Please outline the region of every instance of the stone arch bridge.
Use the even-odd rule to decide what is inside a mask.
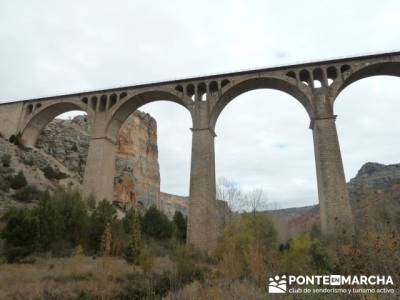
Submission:
[[[357,80],[376,75],[387,75],[400,76],[400,52],[386,53],[275,67],[162,82],[20,101],[0,104],[0,131],[6,138],[20,132],[25,145],[34,146],[39,134],[50,121],[59,114],[73,110],[85,111],[91,124],[91,138],[84,179],[84,189],[86,194],[92,193],[99,199],[113,199],[114,157],[116,140],[119,129],[128,116],[144,104],[161,100],[172,101],[186,108],[192,119],[192,140],[188,242],[201,251],[211,252],[215,248],[218,237],[218,219],[216,205],[216,191],[214,145],[215,134],[214,130],[218,117],[226,105],[240,94],[256,89],[276,89],[289,94],[300,103],[310,118],[310,127],[313,135],[322,233],[336,240],[349,239],[354,233],[354,227],[335,123],[334,104],[335,100],[342,90]]]

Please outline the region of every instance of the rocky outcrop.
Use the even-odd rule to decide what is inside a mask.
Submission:
[[[400,234],[400,164],[395,164],[387,165],[376,163],[368,162],[361,167],[356,176],[349,181],[348,186],[350,197],[350,201],[357,231],[373,230],[385,234]],[[284,242],[296,235],[300,233],[309,231],[314,224],[319,225],[319,205],[304,207],[269,211],[276,223],[278,228],[278,238],[280,242]]]
[[[120,206],[124,208],[135,206],[147,208],[152,205],[159,206],[160,178],[158,159],[157,136],[157,125],[155,120],[148,114],[138,111],[128,118],[121,128],[119,133],[115,164],[116,170],[114,196],[114,201]],[[76,174],[82,183],[89,145],[89,137],[90,127],[86,116],[78,116],[70,120],[66,120],[56,119],[49,124],[40,136],[36,145],[37,147],[55,158],[72,172]]]
[[[384,189],[390,187],[395,184],[400,183],[400,164],[395,164],[387,165],[376,163],[368,162],[361,167],[356,176],[348,182],[348,187],[351,192],[356,190],[360,188],[367,188]]]
[[[60,186],[64,188],[75,188],[79,190],[81,187],[79,180],[79,176],[69,170],[62,164],[50,155],[36,149],[28,148],[22,148],[11,143],[7,140],[0,138],[0,217],[7,210],[12,207],[16,207],[34,205],[34,198],[30,199],[25,199],[14,200],[16,193],[23,189],[13,190],[10,184],[10,178],[14,176],[21,171],[26,179],[27,185],[41,191],[54,189]],[[45,169],[55,170],[64,174],[63,178],[58,180],[46,177]],[[7,155],[9,158],[9,165],[5,166],[2,159]]]
[[[139,111],[132,114],[123,125],[119,133],[116,160],[115,197],[116,201],[146,208],[152,205],[159,206],[160,182],[160,176],[158,158],[157,135],[157,125],[155,120],[148,114]]]
[[[189,202],[189,201],[188,197],[179,196],[165,193],[161,192],[160,195],[160,207],[168,217],[168,218],[172,219],[176,211],[177,211],[181,212],[184,216],[188,216]]]
[[[36,147],[42,150],[53,157],[72,172],[78,175],[81,181],[83,179],[86,161],[89,145],[89,125],[86,116],[81,115],[70,120],[60,119],[55,119],[46,126],[39,138],[37,142]]]

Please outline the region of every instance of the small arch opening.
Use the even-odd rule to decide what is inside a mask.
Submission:
[[[286,76],[287,74],[287,76],[292,78],[297,79],[296,74],[294,71],[290,71],[288,72],[287,72]]]
[[[313,74],[314,82],[314,86],[315,88],[319,88],[323,86],[323,72],[321,68],[316,68],[315,70],[314,68]]]
[[[224,79],[221,83],[221,87],[224,87],[230,83],[231,82],[227,79]]]
[[[193,101],[195,97],[195,88],[193,84],[189,84],[186,88],[186,93]]]
[[[218,83],[216,81],[212,81],[209,85],[209,89],[211,94],[214,94],[218,92]]]
[[[93,110],[96,110],[97,106],[98,99],[97,96],[92,96],[90,100],[91,100],[90,103],[90,105]]]
[[[127,95],[127,93],[126,92],[122,92],[121,94],[120,92],[119,99],[122,99],[126,97]]]
[[[29,104],[27,107],[27,113],[30,114],[33,112],[33,104]]]
[[[102,112],[104,112],[106,110],[107,102],[107,95],[102,95],[100,99],[99,111]]]
[[[342,74],[343,73],[344,73],[350,70],[351,68],[349,65],[345,64],[346,65],[342,65],[340,69]]]
[[[203,82],[198,85],[198,96],[201,101],[205,101],[207,97],[207,93],[206,84]]]
[[[327,77],[328,85],[331,85],[337,77],[337,71],[336,67],[332,66],[331,66],[327,68]]]
[[[300,81],[304,83],[304,84],[308,86],[309,84],[310,86],[310,74],[308,70],[301,70],[299,76]]]
[[[42,105],[41,103],[37,103],[35,106],[35,110],[39,109],[43,106]]]
[[[112,94],[111,93],[110,98],[109,108],[113,107],[117,102],[117,96],[116,94]]]
[[[86,97],[85,96],[82,100],[83,103],[88,104],[88,98]]]
[[[183,93],[184,90],[183,89],[182,85],[177,85],[175,88],[175,90],[181,93]]]

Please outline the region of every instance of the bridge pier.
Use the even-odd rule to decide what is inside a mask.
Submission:
[[[330,103],[324,95],[317,95],[317,102],[316,117],[312,119],[311,126],[313,133],[314,147],[315,157],[320,211],[321,227],[322,234],[326,237],[341,242],[351,241],[354,234],[354,221],[349,199],[348,189],[346,183],[342,159],[335,122],[336,116],[332,114]],[[320,109],[328,107],[330,109]]]
[[[97,202],[106,199],[111,202],[113,202],[115,169],[115,150],[116,144],[107,138],[91,138],[89,148],[85,170],[84,177],[84,195],[87,197],[91,195],[95,196]]]
[[[208,116],[207,112],[208,108],[206,102],[197,102],[192,114],[193,118],[192,139],[191,169],[190,178],[190,196],[188,226],[188,244],[192,246],[197,250],[204,253],[210,254],[216,249],[219,230],[218,225],[218,215],[216,203],[215,157],[214,144],[215,132],[209,127]]]

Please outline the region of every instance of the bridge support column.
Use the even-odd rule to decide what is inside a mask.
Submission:
[[[216,249],[219,232],[216,199],[215,161],[214,144],[215,133],[209,126],[207,111],[208,108],[205,102],[197,102],[193,113],[192,146],[190,186],[189,221],[188,226],[188,243],[197,250],[204,253],[210,254]]]
[[[91,195],[95,196],[97,202],[106,199],[109,201],[113,201],[115,170],[115,143],[106,138],[91,138],[89,148],[84,177],[84,195],[87,196]]]
[[[349,195],[346,183],[340,149],[335,122],[336,117],[332,115],[323,117],[316,118],[312,121],[312,125],[316,166],[320,209],[321,227],[322,233],[327,237],[339,241],[351,241],[354,234],[354,225],[353,216],[349,200]]]

